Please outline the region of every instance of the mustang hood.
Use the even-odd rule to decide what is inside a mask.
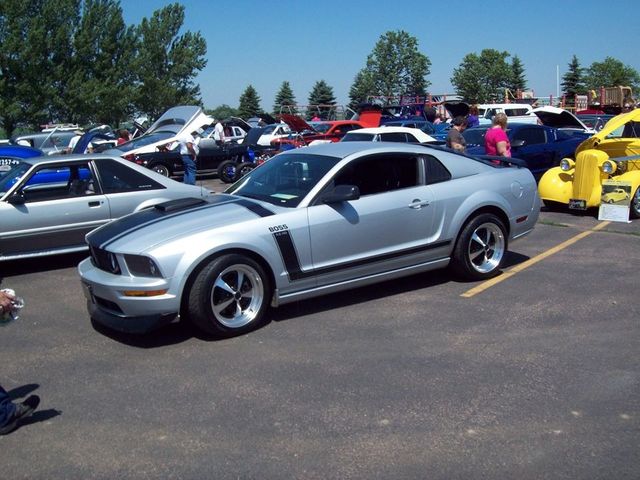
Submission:
[[[576,154],[580,151],[597,147],[599,143],[616,130],[627,123],[632,121],[636,122],[640,122],[640,109],[635,109],[630,112],[616,116],[609,120],[601,130],[591,137],[581,143],[576,150]]]
[[[145,133],[149,134],[159,130],[166,131],[170,131],[177,135],[179,133],[188,125],[194,121],[199,116],[203,114],[202,109],[197,106],[178,106],[169,109],[154,122]]]
[[[218,227],[231,225],[262,217],[273,215],[273,211],[252,200],[231,195],[219,194],[207,200],[192,198],[185,198],[162,203],[153,207],[126,216],[109,223],[89,233],[85,239],[92,249],[107,249],[112,248],[130,253],[142,253],[140,246],[145,245],[144,251],[187,234]]]
[[[544,106],[532,110],[544,125],[557,128],[575,128],[587,131],[590,129],[574,115],[568,111],[557,107],[549,106]]]

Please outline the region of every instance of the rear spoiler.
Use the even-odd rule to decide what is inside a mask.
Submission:
[[[523,168],[528,168],[526,161],[518,158],[513,158],[500,156],[486,155],[478,155],[475,157],[495,165],[508,166],[515,166]]]

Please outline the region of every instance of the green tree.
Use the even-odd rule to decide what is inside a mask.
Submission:
[[[568,65],[568,70],[563,76],[562,87],[562,91],[566,98],[568,104],[573,105],[575,101],[575,95],[584,93],[586,90],[583,80],[583,68],[581,68],[579,61],[576,55],[574,54],[571,61]]]
[[[586,88],[596,90],[603,86],[605,87],[618,86],[630,86],[633,90],[637,90],[640,86],[640,76],[636,70],[620,61],[611,57],[607,57],[601,62],[593,62],[586,71],[585,80]]]
[[[516,54],[512,59],[510,67],[511,69],[511,76],[507,88],[515,95],[518,90],[523,91],[525,90],[527,85],[525,76],[524,71],[524,67],[519,57]]]
[[[368,55],[363,74],[360,78],[356,77],[363,84],[356,86],[356,90],[369,87],[368,82],[373,82],[374,95],[389,96],[397,96],[404,95],[413,96],[424,95],[430,83],[425,78],[430,72],[431,63],[428,57],[418,51],[418,40],[401,29],[397,31],[389,31],[382,35],[374,47],[373,51]]]
[[[134,81],[134,58],[136,42],[135,29],[125,25],[119,0],[84,0],[83,12],[73,39],[73,54],[66,72],[60,72],[56,98],[60,100],[56,105],[60,117],[75,123],[83,123],[94,122],[115,125],[126,119],[133,109]]]
[[[309,95],[308,100],[309,105],[316,105],[320,106],[318,110],[309,109],[308,116],[312,115],[319,110],[321,119],[325,120],[330,117],[336,103],[336,101],[332,87],[327,84],[324,80],[319,80],[314,85]]]
[[[79,6],[78,0],[35,0],[27,2],[19,0],[1,0],[0,5],[0,93],[0,114],[2,118],[2,125],[9,137],[19,125],[29,125],[32,129],[50,120],[55,120],[53,108],[56,91],[54,87],[56,81],[63,76],[70,56],[68,51],[74,24]]]
[[[277,92],[273,108],[273,114],[276,115],[280,113],[283,107],[294,107],[296,104],[295,96],[288,81],[283,81],[279,91]],[[283,113],[289,113],[289,109],[284,109],[287,110]]]
[[[470,103],[486,103],[495,102],[504,98],[504,89],[508,87],[512,74],[512,69],[505,59],[510,56],[507,51],[503,52],[492,49],[483,49],[479,55],[472,53],[466,55],[458,68],[454,69],[451,82],[456,89],[457,93]]]
[[[172,106],[183,104],[201,104],[199,85],[194,83],[197,73],[206,66],[206,42],[200,33],[186,32],[180,36],[179,33],[184,21],[184,6],[178,3],[174,3],[154,12],[150,19],[144,18],[137,29],[139,38],[138,55],[135,63],[138,74],[135,103],[137,110],[155,118]]]
[[[252,117],[259,116],[262,111],[260,104],[261,99],[253,86],[249,85],[240,96],[239,102],[238,115],[245,120]]]
[[[359,105],[367,101],[368,97],[377,94],[371,73],[365,69],[361,69],[356,75],[353,83],[350,88],[349,95],[350,102],[349,107],[355,111]]]
[[[220,119],[221,120],[229,117],[233,117],[238,116],[238,110],[226,104],[222,104],[213,109],[206,109],[205,113],[211,116],[216,119]]]

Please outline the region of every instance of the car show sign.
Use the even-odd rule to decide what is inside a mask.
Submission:
[[[617,221],[629,223],[629,216],[632,186],[630,182],[611,180],[604,180],[602,184],[601,203],[599,209],[598,219],[602,220]]]

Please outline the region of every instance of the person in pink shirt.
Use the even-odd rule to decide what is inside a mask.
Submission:
[[[508,119],[505,113],[498,113],[493,118],[492,123],[492,127],[488,129],[485,135],[485,146],[486,154],[489,155],[511,157],[511,149],[510,142],[506,133],[507,123]]]

